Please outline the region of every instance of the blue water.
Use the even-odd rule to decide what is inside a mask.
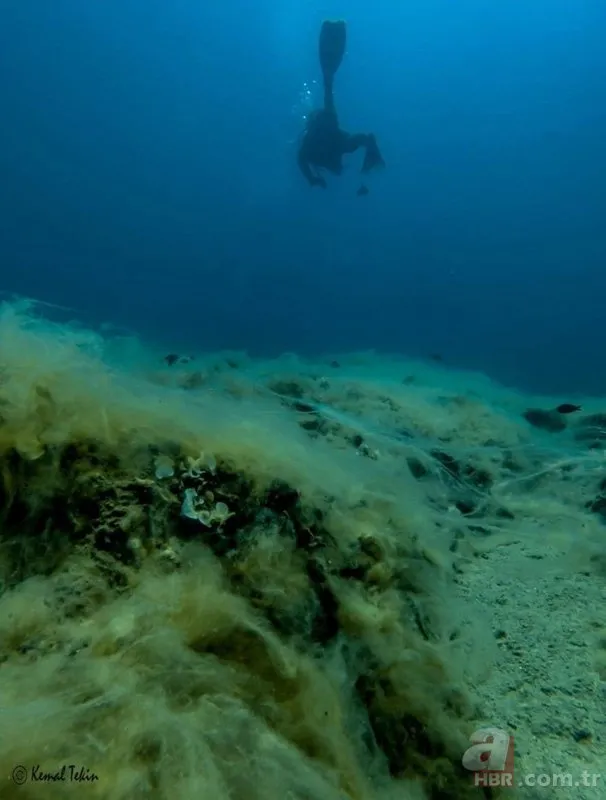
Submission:
[[[79,319],[94,324],[108,320],[173,348],[238,348],[261,354],[374,348],[413,355],[439,353],[453,365],[483,369],[498,379],[541,391],[606,392],[603,362],[606,285],[606,6],[602,0],[508,2],[415,0],[411,2],[320,2],[152,0],[3,0],[0,31],[0,289],[70,307]],[[343,16],[348,20],[349,48],[335,84],[343,127],[376,133],[388,167],[370,179],[368,197],[357,198],[360,158],[352,155],[347,173],[324,190],[309,188],[296,170],[296,147],[310,99],[318,99],[317,37],[322,18]]]

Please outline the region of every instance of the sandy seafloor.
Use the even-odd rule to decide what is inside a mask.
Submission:
[[[482,797],[459,763],[467,738],[479,727],[496,726],[515,736],[516,780],[568,773],[572,787],[518,785],[517,797],[606,798],[606,398],[533,397],[453,366],[373,353],[335,354],[309,361],[292,354],[264,361],[239,353],[194,354],[188,363],[165,364],[164,351],[135,340],[47,321],[32,308],[7,305],[0,312],[0,453],[2,473],[0,548],[0,798],[194,798],[361,799]],[[89,784],[32,780],[34,765],[51,774],[66,762],[84,766],[100,778]],[[583,410],[557,418],[555,431],[529,424],[523,413],[529,408],[549,410],[572,399]],[[16,764],[24,767],[27,781],[18,787],[11,776]]]

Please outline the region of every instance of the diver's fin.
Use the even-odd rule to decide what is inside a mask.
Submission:
[[[331,21],[330,19],[323,22],[319,39],[319,54],[321,67],[325,80],[331,81],[339,68],[345,53],[346,47],[346,23],[342,20]]]
[[[366,173],[373,169],[380,169],[384,167],[385,163],[381,154],[374,136],[370,135],[361,172]]]

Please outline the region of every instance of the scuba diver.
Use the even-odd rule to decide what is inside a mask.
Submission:
[[[334,78],[344,56],[346,45],[346,25],[344,21],[327,21],[323,22],[319,38],[319,55],[324,87],[324,107],[310,114],[302,142],[298,154],[298,165],[302,173],[310,185],[326,188],[326,181],[319,171],[326,170],[338,176],[343,172],[342,158],[344,154],[353,153],[360,148],[365,148],[365,155],[361,172],[366,173],[375,168],[384,167],[384,162],[373,134],[349,134],[340,129],[333,94]],[[358,191],[359,196],[367,194],[369,190],[363,185]]]

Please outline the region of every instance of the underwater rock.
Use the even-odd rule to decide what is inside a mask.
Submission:
[[[281,379],[269,383],[269,388],[277,394],[285,398],[292,399],[302,399],[306,393],[306,388],[302,380],[296,379],[287,380]]]
[[[241,404],[206,419],[203,399],[173,388],[148,400],[147,389],[131,397],[123,386],[97,401],[94,393],[34,404],[30,421],[16,413],[13,429],[4,425],[1,455],[0,598],[3,602],[0,651],[11,732],[0,755],[0,795],[11,798],[10,764],[35,763],[40,754],[58,764],[70,748],[103,775],[105,797],[258,798],[277,800],[288,796],[322,800],[373,800],[377,797],[473,798],[478,793],[460,763],[475,717],[467,703],[453,645],[450,598],[452,565],[446,546],[434,558],[422,535],[436,532],[428,484],[435,474],[446,502],[456,501],[464,514],[479,512],[459,484],[487,495],[495,482],[488,469],[454,453],[426,452],[427,471],[411,466],[428,483],[418,484],[405,471],[406,458],[416,445],[411,436],[395,435],[378,456],[373,435],[325,405],[318,415],[306,379],[274,381],[296,413],[286,413],[274,396],[241,424]],[[398,417],[403,409],[383,388],[368,401],[392,416],[394,432],[415,424]],[[363,385],[344,389],[343,406],[365,400]],[[304,423],[312,434],[339,437],[332,455],[329,441],[313,442],[298,429]],[[36,447],[15,448],[11,435],[25,442],[24,430]],[[277,435],[270,427],[274,410],[284,426]],[[43,724],[28,711],[44,708]],[[401,463],[388,448],[404,450]]]
[[[431,454],[445,469],[450,476],[458,480],[462,480],[467,484],[482,489],[487,489],[493,484],[493,479],[488,471],[469,463],[461,463],[451,455],[442,450],[432,449]]]
[[[584,417],[576,422],[574,429],[574,436],[575,440],[591,447],[598,447],[606,438],[606,413],[596,413]]]
[[[524,412],[523,417],[534,427],[550,432],[555,433],[560,432],[566,429],[567,425],[563,416],[554,410],[547,410],[534,408],[530,408]]]

